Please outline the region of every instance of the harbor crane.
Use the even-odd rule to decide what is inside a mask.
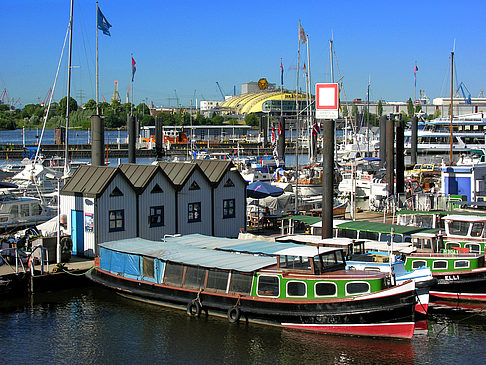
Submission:
[[[462,81],[457,88],[456,93],[457,94],[459,94],[459,89],[461,92],[463,96],[465,104],[471,104],[471,94],[469,90],[468,90],[466,86]],[[467,97],[464,90],[464,88],[467,92]]]
[[[219,82],[216,81],[216,83],[220,92],[222,96],[222,99],[225,100],[225,97],[221,87],[220,88]]]

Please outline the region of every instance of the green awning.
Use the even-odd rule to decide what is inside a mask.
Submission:
[[[337,225],[337,228],[342,229],[346,229],[350,230],[370,232],[383,233],[390,234],[393,228],[393,234],[402,234],[409,235],[426,230],[426,228],[420,227],[414,227],[397,225],[385,223],[366,221],[350,221],[352,222],[347,222]]]
[[[458,210],[450,211],[433,210],[429,211],[421,211],[405,210],[401,210],[396,212],[397,215],[438,215],[443,216],[455,214],[453,215],[470,215],[472,214],[480,216],[486,216],[486,213],[476,212],[472,213],[469,211],[456,211]]]
[[[293,220],[302,222],[306,224],[311,225],[316,223],[322,220],[322,218],[320,217],[316,217],[304,215],[296,215],[288,217],[285,219],[291,219]]]

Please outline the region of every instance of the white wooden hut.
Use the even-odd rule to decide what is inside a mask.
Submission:
[[[61,190],[60,208],[61,214],[65,214],[67,218],[67,232],[71,233],[73,244],[73,254],[82,256],[93,257],[98,255],[97,243],[136,237],[136,193],[134,187],[120,169],[112,167],[100,166],[80,166]]]
[[[119,167],[135,188],[137,195],[137,237],[152,240],[161,240],[167,234],[176,234],[176,208],[176,188],[172,182],[160,166],[156,165],[122,164]]]

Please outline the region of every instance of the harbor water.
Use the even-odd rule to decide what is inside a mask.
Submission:
[[[435,308],[426,322],[428,329],[419,330],[411,340],[400,340],[335,336],[309,333],[253,324],[232,324],[222,318],[196,318],[187,316],[185,312],[130,300],[101,287],[91,286],[82,288],[38,294],[26,299],[0,301],[0,363],[8,364],[42,363],[47,364],[398,364],[484,364],[484,344],[486,340],[486,312],[479,310],[439,309]]]

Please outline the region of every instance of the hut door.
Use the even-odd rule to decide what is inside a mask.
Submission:
[[[71,212],[71,227],[73,247],[73,255],[84,255],[84,240],[83,211],[73,210]]]

